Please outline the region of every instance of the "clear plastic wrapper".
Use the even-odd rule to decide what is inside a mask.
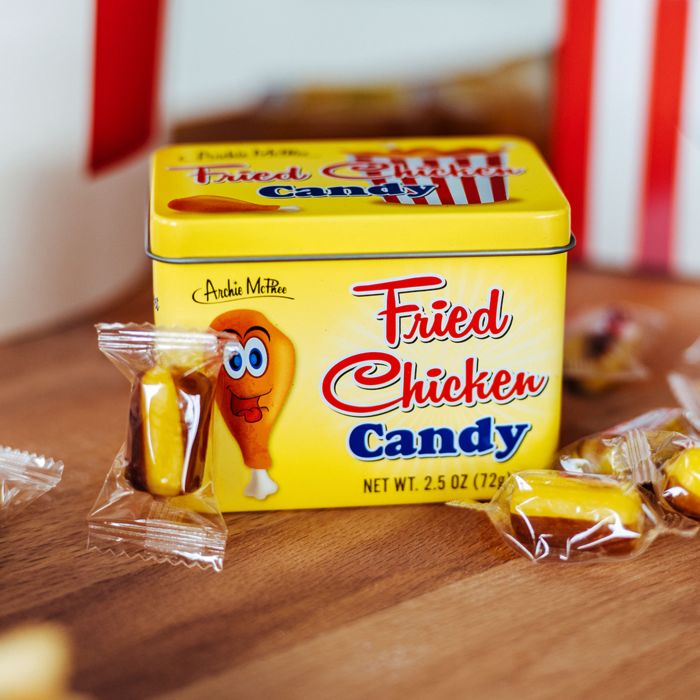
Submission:
[[[694,520],[700,520],[700,440],[683,434],[670,432],[660,433],[646,433],[642,431],[632,431],[625,435],[620,450],[626,470],[619,473],[623,477],[628,476],[637,483],[651,490],[663,508]]]
[[[670,372],[667,378],[670,388],[675,398],[683,409],[694,429],[691,433],[696,435],[700,433],[700,375],[697,368],[689,368],[683,371]],[[683,429],[678,432],[688,432]]]
[[[697,526],[684,519],[671,517],[661,510],[646,490],[631,481],[598,474],[577,474],[543,470],[521,472],[511,475],[488,503],[453,502],[449,505],[486,511],[497,530],[514,550],[533,561],[557,561],[564,562],[628,558],[642,553],[659,534],[671,532],[688,536],[696,534]]]
[[[684,352],[684,360],[688,363],[694,365],[700,364],[700,338],[697,338],[692,345],[687,348]]]
[[[657,440],[663,441],[663,434],[670,432],[680,433],[693,437],[699,437],[694,425],[690,419],[687,411],[681,408],[658,408],[595,434],[584,437],[571,443],[560,450],[554,460],[553,469],[575,473],[612,475],[624,472],[626,468],[625,457],[620,448],[625,434],[633,430],[640,430],[646,433],[653,446]]]
[[[669,373],[668,379],[671,390],[692,425],[692,429],[681,429],[667,441],[666,452],[673,452],[660,466],[654,486],[659,497],[665,504],[683,514],[696,520],[700,520],[700,376],[697,367],[688,367],[685,371]],[[685,353],[686,362],[700,363],[700,338]]]
[[[227,530],[216,500],[206,458],[216,377],[224,355],[241,352],[240,342],[225,334],[154,328],[148,325],[99,324],[97,328],[99,349],[118,367],[131,383],[127,441],[115,459],[99,496],[88,518],[90,547],[125,555],[222,570]]]
[[[567,322],[565,332],[564,357],[564,376],[569,387],[584,393],[598,393],[622,384],[644,379],[648,372],[643,360],[653,337],[663,326],[663,319],[658,313],[650,309],[629,305],[612,305],[595,308],[579,315]]]
[[[664,462],[660,468],[656,488],[658,494],[668,506],[680,513],[695,520],[700,520],[700,442],[692,445],[688,445]]]
[[[583,438],[561,451],[554,465],[555,469],[577,474],[603,474],[624,481],[630,481],[647,491],[657,505],[666,513],[665,518],[669,522],[671,512],[700,521],[700,438],[683,409],[658,409],[626,423],[621,424],[604,433]]]
[[[63,468],[63,463],[44,456],[18,450],[13,448],[0,446],[0,523],[4,522],[11,516],[40,496],[56,487],[62,478]]]

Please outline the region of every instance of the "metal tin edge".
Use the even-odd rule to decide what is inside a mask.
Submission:
[[[164,263],[177,264],[246,263],[269,262],[331,260],[355,260],[437,258],[480,257],[552,255],[568,252],[576,245],[576,240],[572,231],[568,245],[551,248],[489,250],[455,251],[427,251],[407,252],[328,254],[229,257],[202,257],[168,258],[156,255],[152,252],[147,237],[146,255],[153,260]]]

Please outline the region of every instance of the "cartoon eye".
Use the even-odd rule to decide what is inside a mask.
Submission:
[[[258,338],[254,337],[249,339],[245,346],[245,352],[247,360],[247,368],[251,375],[255,377],[261,377],[265,372],[268,365],[268,357],[266,348],[263,342]]]
[[[244,349],[239,343],[227,343],[224,348],[224,366],[225,370],[230,377],[234,379],[238,379],[242,377],[245,372]]]

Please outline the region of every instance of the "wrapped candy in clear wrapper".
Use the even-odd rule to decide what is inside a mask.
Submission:
[[[655,485],[659,496],[670,507],[687,517],[700,521],[700,442],[692,445],[688,445],[663,463],[659,471],[659,476]]]
[[[654,484],[656,491],[669,506],[694,519],[700,520],[700,378],[696,367],[682,372],[673,372],[669,374],[668,379],[671,390],[694,428],[690,430],[677,430],[682,435],[677,435],[669,440],[672,446],[680,448],[662,464]],[[690,362],[700,362],[700,338],[686,352],[686,360]]]
[[[628,558],[642,553],[659,534],[670,532],[690,536],[696,533],[698,527],[684,519],[670,517],[659,508],[644,490],[629,480],[620,480],[610,476],[566,473],[547,470],[521,472],[511,475],[488,503],[453,502],[449,505],[486,511],[495,527],[512,548],[532,561],[558,561],[565,562]]]
[[[564,376],[569,387],[584,393],[597,393],[621,384],[644,379],[648,372],[643,360],[651,339],[663,326],[662,317],[653,310],[627,305],[617,305],[597,308],[584,313],[567,322],[565,333],[564,356]]]
[[[686,410],[679,408],[658,408],[650,411],[632,419],[618,424],[598,433],[577,440],[561,449],[554,460],[553,469],[575,473],[612,475],[624,472],[626,467],[620,448],[623,436],[631,430],[640,430],[646,432],[653,445],[656,438],[663,440],[663,434],[670,432],[680,433],[693,437],[700,437]]]
[[[47,457],[7,447],[0,446],[0,523],[4,522],[11,516],[40,496],[54,488],[61,481],[63,470],[63,463]]]
[[[663,508],[694,520],[700,520],[700,440],[683,434],[670,432],[660,433],[646,433],[642,431],[632,431],[624,436],[620,451],[624,458],[625,472],[620,474],[651,490]]]
[[[155,328],[149,325],[99,324],[97,328],[99,349],[118,367],[131,383],[127,442],[117,456],[88,519],[90,547],[131,556],[222,570],[227,530],[215,497],[211,477],[205,465],[216,377],[225,353],[241,352],[240,342],[224,334]]]
[[[657,409],[628,422],[616,426],[601,434],[589,436],[573,443],[560,452],[554,464],[554,469],[581,474],[604,474],[622,481],[630,481],[646,490],[658,506],[665,511],[700,520],[700,438],[687,412],[682,409]]]
[[[525,471],[510,476],[489,503],[454,502],[450,505],[486,511],[497,529],[514,549],[534,561],[568,561],[630,557],[642,553],[660,533],[694,536],[700,527],[696,521],[700,519],[700,439],[689,411],[681,408],[662,408],[653,410],[594,435],[577,440],[559,452],[551,470]]]

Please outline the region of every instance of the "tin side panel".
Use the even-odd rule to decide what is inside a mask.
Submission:
[[[240,334],[247,350],[244,367],[232,367],[220,377],[210,463],[216,470],[217,495],[226,511],[371,505],[489,497],[508,472],[547,466],[556,446],[559,424],[566,255],[518,257],[198,264],[184,265],[154,262],[156,322],[167,325],[206,326],[212,323]],[[245,495],[254,470],[263,471],[279,489],[261,500]]]

